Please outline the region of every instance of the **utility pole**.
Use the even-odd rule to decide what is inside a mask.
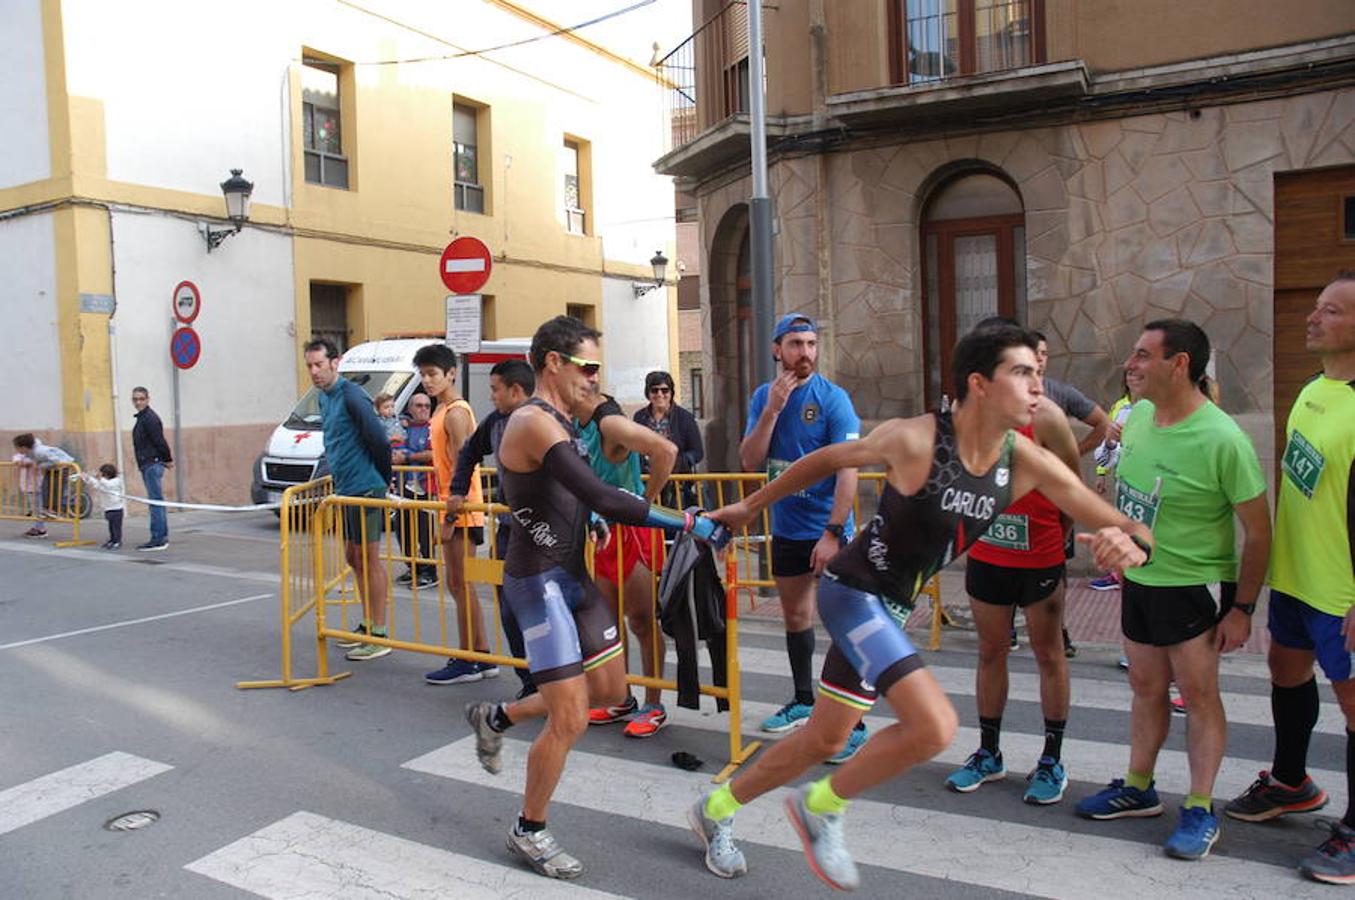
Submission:
[[[762,19],[761,0],[747,0],[749,47],[749,75],[752,193],[750,201],[750,259],[752,288],[753,332],[750,343],[753,350],[755,384],[770,382],[774,376],[771,354],[765,349],[765,342],[770,339],[774,321],[772,211],[768,186]]]

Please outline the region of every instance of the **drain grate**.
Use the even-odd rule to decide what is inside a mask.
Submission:
[[[134,831],[151,825],[160,820],[160,814],[154,810],[136,810],[109,819],[103,826],[106,831]]]

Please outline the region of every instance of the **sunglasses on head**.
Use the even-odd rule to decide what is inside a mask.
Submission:
[[[585,375],[590,376],[597,374],[600,370],[601,366],[601,362],[579,358],[567,353],[560,351],[556,351],[562,359],[579,367]]]

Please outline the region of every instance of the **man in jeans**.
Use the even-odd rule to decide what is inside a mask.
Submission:
[[[161,551],[168,547],[167,517],[163,501],[162,480],[165,470],[173,466],[172,454],[165,440],[161,419],[150,406],[148,389],[137,385],[132,392],[132,402],[137,411],[132,436],[136,462],[144,483],[149,504],[150,536],[148,541],[138,546],[139,551]]]

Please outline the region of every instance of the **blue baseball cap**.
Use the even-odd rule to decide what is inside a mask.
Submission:
[[[774,328],[772,337],[773,341],[780,341],[787,333],[810,332],[818,332],[817,322],[810,316],[804,314],[792,313],[784,316],[778,320]]]

